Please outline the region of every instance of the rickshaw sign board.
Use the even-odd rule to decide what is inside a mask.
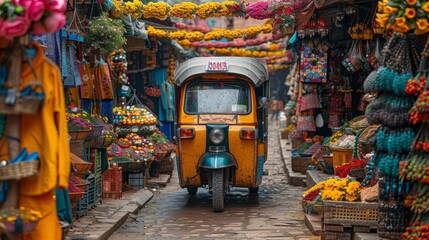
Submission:
[[[222,72],[230,70],[229,69],[228,63],[225,61],[208,61],[206,69],[206,71],[218,72]]]

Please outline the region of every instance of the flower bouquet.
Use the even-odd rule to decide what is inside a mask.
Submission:
[[[429,16],[429,3],[425,0],[408,0],[404,1],[398,0],[383,0],[378,2],[378,12],[376,15],[376,22],[378,26],[384,27],[388,29],[391,29],[397,32],[405,33],[414,30],[414,34],[420,35],[429,32],[429,24],[428,20]]]
[[[282,37],[288,34],[292,34],[294,33],[295,23],[295,17],[291,10],[290,3],[282,2],[278,2],[280,3],[276,3],[272,6],[274,14],[273,33],[273,39],[277,39]]]
[[[27,209],[21,206],[20,209],[4,209],[0,211],[0,221],[4,224],[7,231],[17,233],[28,233],[32,232],[35,228],[39,220],[42,216],[40,212],[32,210]]]
[[[267,1],[259,1],[261,2],[257,2],[250,4],[251,5],[247,6],[246,13],[251,18],[260,20],[269,19],[274,17],[274,14],[270,8],[270,3]]]
[[[126,30],[124,28],[121,20],[114,20],[105,15],[102,15],[91,20],[88,26],[87,36],[85,40],[89,51],[96,52],[100,52],[106,55],[110,55],[112,53],[117,49],[126,44],[126,38],[123,36]]]
[[[0,3],[0,16],[2,20],[0,23],[0,37],[10,39],[26,35],[30,32],[36,35],[40,35],[46,32],[54,32],[60,29],[66,22],[66,17],[64,13],[66,9],[67,3],[65,0],[5,0]]]

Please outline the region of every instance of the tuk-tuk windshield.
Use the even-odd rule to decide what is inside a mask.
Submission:
[[[249,85],[239,81],[226,81],[222,82],[216,81],[217,82],[207,81],[198,81],[189,85],[186,90],[185,101],[185,112],[188,114],[247,114],[251,112],[250,95],[250,89]]]

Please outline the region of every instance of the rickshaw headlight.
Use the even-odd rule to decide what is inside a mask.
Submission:
[[[224,131],[218,128],[215,128],[211,130],[209,136],[210,140],[215,144],[217,144],[221,143],[224,139],[225,135]]]

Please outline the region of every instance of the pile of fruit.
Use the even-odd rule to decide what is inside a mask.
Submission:
[[[161,91],[159,87],[159,86],[154,85],[156,86],[154,86],[146,87],[145,90],[146,95],[150,97],[160,97],[161,95]]]
[[[145,108],[141,108],[134,106],[128,106],[124,107],[116,107],[113,109],[114,119],[114,124],[119,125],[151,125],[156,124],[157,119],[156,118],[152,113]]]
[[[143,136],[140,136],[134,133],[130,133],[126,138],[122,138],[118,140],[118,145],[125,148],[130,147],[132,147],[134,151],[140,151],[149,153],[153,153],[155,150],[154,144],[150,140]]]

